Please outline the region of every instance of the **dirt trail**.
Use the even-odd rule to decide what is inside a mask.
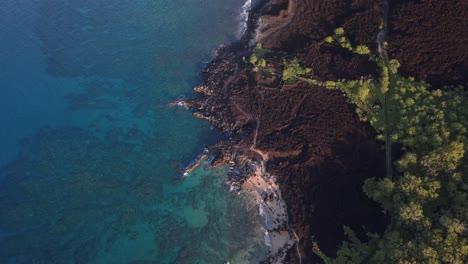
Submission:
[[[391,146],[392,148],[391,138],[391,134],[389,116],[389,108],[391,107],[389,103],[389,97],[393,87],[392,82],[391,76],[390,77],[390,83],[384,99],[384,107],[385,129],[385,140],[386,162],[386,177],[390,178],[393,176],[392,169],[392,153]],[[382,4],[383,20],[383,27],[380,31],[377,36],[378,51],[381,58],[382,62],[386,66],[388,66],[388,57],[386,48],[384,44],[386,35],[388,31],[388,20],[389,0],[383,0]],[[389,75],[392,75],[390,71]]]

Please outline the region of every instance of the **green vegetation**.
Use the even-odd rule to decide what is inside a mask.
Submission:
[[[417,81],[411,77],[407,78],[398,74],[400,63],[396,60],[389,60],[384,52],[381,56],[372,54],[369,48],[363,45],[353,46],[346,36],[343,28],[336,28],[333,36],[326,37],[323,42],[334,43],[360,56],[366,56],[380,68],[380,78],[362,78],[358,80],[341,80],[319,81],[305,77],[311,73],[311,69],[301,66],[297,59],[287,60],[283,58],[283,72],[279,73],[269,69],[265,60],[265,55],[271,52],[258,44],[250,59],[255,71],[281,75],[285,83],[303,81],[313,85],[340,90],[356,108],[357,113],[361,120],[369,122],[378,133],[377,138],[386,142],[386,177],[368,179],[364,185],[364,190],[367,195],[380,203],[390,220],[390,224],[382,235],[376,234],[368,234],[368,242],[360,241],[350,228],[345,227],[345,233],[348,239],[344,241],[335,258],[330,258],[320,251],[320,245],[314,243],[314,252],[327,263],[468,263],[468,177],[468,157],[464,154],[468,152],[468,101],[463,87],[444,87],[444,89],[434,89],[426,83]],[[393,142],[402,146],[405,153],[399,161],[392,161],[391,148]],[[395,165],[398,173],[393,174],[392,169]]]
[[[357,113],[361,120],[369,122],[378,133],[377,138],[386,142],[386,177],[368,179],[364,185],[364,190],[367,195],[380,203],[390,220],[390,224],[382,235],[368,233],[368,242],[360,241],[350,228],[344,227],[345,233],[348,239],[344,241],[335,258],[330,258],[320,251],[320,245],[314,243],[314,252],[327,263],[468,263],[468,177],[468,157],[464,154],[468,152],[468,101],[463,87],[444,87],[444,89],[434,89],[426,83],[417,81],[411,77],[407,78],[398,74],[400,63],[396,60],[389,60],[384,52],[382,56],[372,54],[369,48],[363,45],[353,46],[346,36],[343,28],[336,28],[334,35],[324,38],[325,43],[336,43],[343,48],[361,56],[366,56],[380,68],[380,78],[363,78],[356,80],[319,81],[303,76],[311,74],[311,69],[301,66],[297,59],[288,60],[283,59],[284,68],[281,74],[269,69],[263,56],[271,52],[257,45],[250,59],[256,70],[282,76],[285,83],[303,81],[313,85],[340,90],[356,108]],[[402,146],[405,153],[399,161],[392,161],[391,150],[392,143],[397,143]],[[392,166],[397,167],[397,173],[393,175]]]
[[[329,36],[325,38],[324,41],[328,43],[332,43],[334,41],[333,37]]]
[[[256,72],[258,72],[260,68],[261,69],[266,67],[266,61],[265,56],[270,53],[271,53],[271,50],[263,48],[261,43],[258,43],[254,49],[250,58],[249,62],[254,65],[253,71]]]
[[[343,36],[345,32],[343,28],[342,27],[338,27],[340,28],[337,28],[334,30],[335,36]]]
[[[345,232],[350,240],[343,243],[337,257],[333,259],[326,257],[315,243],[314,250],[327,263],[468,263],[468,240],[467,236],[468,206],[468,178],[468,159],[465,155],[468,150],[467,130],[468,124],[468,103],[462,87],[452,87],[443,90],[431,88],[428,84],[398,75],[399,62],[395,60],[389,60],[371,54],[368,48],[360,45],[353,49],[342,28],[337,28],[334,36],[325,39],[329,43],[334,42],[347,49],[361,55],[366,55],[379,66],[381,75],[379,79],[364,78],[359,80],[343,80],[322,82],[306,79],[309,83],[341,90],[351,103],[355,104],[358,115],[364,121],[369,121],[379,134],[378,138],[386,141],[389,150],[392,142],[398,143],[404,147],[405,153],[401,159],[395,162],[398,172],[395,178],[389,169],[385,178],[373,178],[366,181],[364,187],[366,194],[380,203],[392,222],[383,235],[370,234],[368,243],[360,242],[349,229]],[[391,167],[391,153],[387,152],[387,167]]]
[[[284,68],[282,76],[285,83],[292,83],[296,82],[300,79],[300,75],[303,75],[311,72],[311,68],[305,68],[300,65],[297,59],[292,59],[294,60],[288,61],[284,60]]]
[[[366,46],[362,45],[358,45],[355,50],[357,54],[364,55],[370,54],[370,49]]]
[[[267,76],[281,76],[283,80],[286,84],[294,83],[300,80],[309,80],[302,77],[302,76],[311,72],[311,69],[302,67],[296,58],[290,59],[285,59],[283,53],[279,52],[273,52],[272,50],[263,48],[259,42],[254,49],[250,57],[249,61],[253,66],[253,71],[257,72],[261,71],[261,73]],[[282,61],[283,67],[282,73],[267,66],[267,56],[270,61]]]
[[[333,42],[337,43],[343,48],[360,55],[370,55],[370,50],[367,46],[363,45],[359,45],[355,47],[354,48],[350,41],[345,35],[344,36],[345,32],[343,28],[339,27],[334,30],[334,35],[330,36],[327,36],[324,40],[324,42],[329,43],[333,43]]]

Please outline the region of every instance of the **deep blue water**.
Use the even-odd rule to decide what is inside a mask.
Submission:
[[[220,135],[207,122],[193,118],[188,110],[166,107],[167,103],[177,99],[193,96],[192,88],[200,82],[198,75],[204,61],[209,60],[215,48],[237,38],[241,21],[239,16],[242,0],[3,0],[0,4],[0,147],[0,263],[222,263],[229,260],[234,263],[256,262],[255,257],[265,253],[262,231],[256,210],[247,200],[230,193],[225,186],[225,168],[212,170],[201,167],[183,182],[173,181],[180,177],[181,169],[188,164],[203,150],[203,146],[217,141]]]

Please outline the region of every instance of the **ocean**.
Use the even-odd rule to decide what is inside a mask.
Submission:
[[[225,183],[227,168],[210,169],[204,164],[180,181],[182,170],[204,151],[204,146],[218,142],[223,136],[206,121],[194,118],[187,109],[167,106],[174,100],[194,97],[193,88],[201,82],[199,73],[220,45],[236,41],[242,32],[248,2],[236,0],[1,0],[0,8],[0,263],[227,263],[255,263],[268,252],[257,206],[247,196],[231,193]]]

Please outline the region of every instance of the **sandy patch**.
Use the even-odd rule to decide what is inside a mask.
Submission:
[[[265,238],[265,243],[270,249],[270,254],[269,261],[272,263],[283,263],[287,250],[297,242],[294,239],[288,225],[288,219],[285,202],[281,199],[281,193],[274,177],[264,171],[264,167],[263,164],[255,164],[255,173],[244,181],[241,192],[247,193],[253,196],[259,208],[259,214],[264,218]]]

